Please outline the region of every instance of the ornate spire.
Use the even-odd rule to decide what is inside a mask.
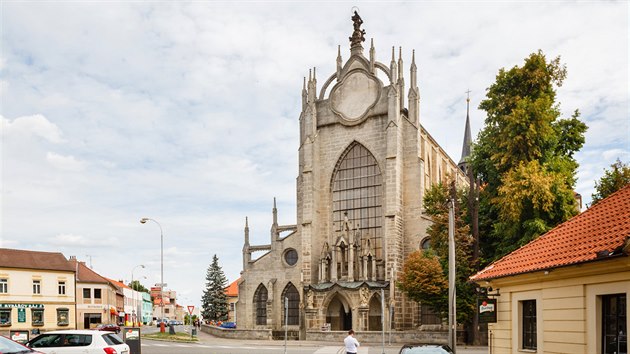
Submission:
[[[469,114],[469,106],[470,100],[469,95],[471,91],[469,90],[465,93],[467,93],[467,111],[465,127],[464,138],[462,150],[462,155],[460,161],[458,165],[462,171],[467,172],[468,164],[467,158],[471,155],[471,144],[472,144],[470,123]]]
[[[363,22],[357,11],[354,11],[354,15],[352,17],[353,25],[354,29],[352,35],[349,39],[351,43],[351,54],[361,54],[363,49],[362,42],[366,40],[364,36],[366,32],[360,28]]]

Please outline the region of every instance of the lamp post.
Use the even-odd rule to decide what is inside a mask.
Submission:
[[[140,321],[137,321],[138,315],[138,309],[137,304],[135,298],[135,294],[136,296],[134,289],[134,273],[135,269],[139,267],[144,268],[146,267],[143,264],[135,266],[132,270],[131,275],[132,295],[132,305],[134,309],[135,315],[135,320],[133,326],[135,326],[135,323]],[[137,285],[136,288],[137,290]]]
[[[160,256],[161,268],[160,291],[160,298],[161,316],[160,320],[161,320],[163,324],[164,314],[164,307],[163,290],[164,286],[163,275],[163,231],[161,226],[156,220],[149,218],[145,217],[140,220],[140,223],[144,224],[148,221],[153,221],[159,226],[160,230],[161,251]],[[165,327],[161,325],[160,328],[160,332],[165,332]]]

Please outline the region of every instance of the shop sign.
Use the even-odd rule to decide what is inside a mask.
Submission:
[[[18,322],[21,323],[25,323],[26,321],[26,309],[24,308],[18,308]]]
[[[479,323],[497,323],[497,300],[495,299],[483,298],[485,299],[479,299],[478,301]]]
[[[0,308],[23,308],[23,309],[27,308],[44,309],[44,305],[42,304],[27,304],[7,303],[0,303]]]

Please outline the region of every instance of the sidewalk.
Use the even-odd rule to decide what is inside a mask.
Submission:
[[[239,343],[254,346],[274,346],[283,347],[286,343],[281,340],[257,340],[239,339],[239,340],[216,337],[202,331],[198,331],[197,337],[200,344],[230,344]],[[318,347],[330,349],[331,353],[336,354],[342,347],[341,342],[339,346],[331,346],[331,343],[316,341],[302,341],[290,340],[286,342],[287,347]],[[457,354],[488,354],[488,347],[457,346]],[[392,343],[391,345],[385,344],[385,350],[386,354],[397,354],[403,344],[396,344]],[[362,343],[363,347],[371,347],[370,354],[377,352],[373,351],[378,348],[379,350],[383,347],[381,343]],[[360,349],[359,354],[362,354]],[[317,351],[318,354],[321,352]]]

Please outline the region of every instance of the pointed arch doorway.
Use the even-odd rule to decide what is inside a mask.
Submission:
[[[352,312],[350,307],[347,301],[337,293],[333,298],[328,305],[326,312],[326,322],[331,324],[331,330],[335,331],[348,330],[352,329]]]

